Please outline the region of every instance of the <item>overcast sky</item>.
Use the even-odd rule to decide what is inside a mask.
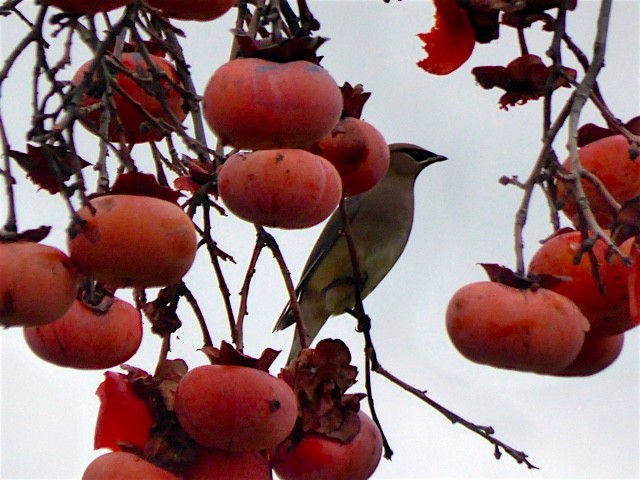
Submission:
[[[491,444],[448,420],[382,378],[375,378],[374,393],[379,414],[395,454],[392,462],[382,461],[374,478],[484,477],[489,478],[637,478],[639,474],[639,331],[628,332],[623,352],[614,365],[596,376],[584,378],[558,378],[500,370],[473,364],[461,357],[448,340],[443,317],[449,297],[464,284],[486,278],[477,262],[492,262],[514,267],[513,220],[522,194],[515,188],[498,185],[501,175],[526,177],[538,152],[542,131],[541,103],[535,102],[506,111],[498,110],[499,90],[485,91],[476,86],[469,70],[477,65],[506,64],[519,54],[514,33],[503,28],[501,42],[477,47],[470,62],[448,77],[428,76],[414,65],[423,56],[416,34],[430,29],[433,13],[432,1],[310,1],[310,7],[322,24],[321,34],[332,39],[320,49],[324,65],[338,82],[362,83],[373,94],[364,111],[364,118],[377,127],[390,142],[411,142],[447,156],[450,161],[430,167],[417,181],[415,226],[403,258],[365,303],[381,362],[391,372],[427,392],[439,402],[473,422],[493,425],[497,437],[528,454],[540,471],[530,471],[507,456],[496,462]],[[79,372],[46,364],[29,351],[18,328],[1,331],[0,475],[1,479],[78,478],[93,456],[93,431],[98,405],[94,392],[103,372]],[[599,78],[604,96],[614,113],[624,121],[638,114],[640,12],[637,1],[615,0],[605,69]],[[265,347],[288,349],[292,332],[270,333],[287,296],[272,258],[266,251],[260,260],[250,296],[246,346],[248,354],[257,354]],[[211,24],[178,23],[190,36],[184,43],[196,85],[202,90],[209,76],[228,56],[235,11]],[[64,230],[69,218],[61,201],[28,186],[16,170],[20,229],[46,224],[56,226],[45,242],[65,249]],[[255,236],[252,226],[233,217],[214,219],[215,237],[221,248],[234,256],[238,265],[224,265],[235,305]],[[13,149],[23,149],[28,120],[29,79],[33,55],[20,62],[3,92],[2,109]],[[217,343],[228,336],[223,307],[205,255],[185,278],[201,301]],[[320,227],[300,231],[273,231],[296,280]],[[591,53],[598,1],[581,0],[578,10],[569,14],[568,31],[585,52]],[[539,240],[551,234],[547,211],[539,195],[535,196],[526,230],[526,254],[529,259]],[[201,340],[194,320],[187,320],[170,356],[186,358],[190,368],[206,362],[196,350]],[[332,318],[320,337],[341,337],[351,346],[355,364],[362,366],[362,341],[349,317]],[[160,342],[146,329],[142,349],[129,363],[152,371]],[[1,20],[3,57],[25,31],[14,28],[15,19]],[[527,36],[531,52],[543,56],[550,37],[535,27]],[[80,153],[89,161],[96,157],[95,140],[86,134]],[[135,158],[144,171],[153,171],[143,148]],[[585,109],[583,121],[603,122],[592,107]],[[566,134],[555,143],[563,158]],[[87,52],[77,53],[76,65],[87,59]],[[353,390],[364,391],[362,377]],[[559,93],[556,111],[566,93]]]

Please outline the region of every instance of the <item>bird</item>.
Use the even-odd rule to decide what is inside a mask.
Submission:
[[[390,165],[383,179],[371,189],[363,193],[345,198],[345,208],[363,280],[361,294],[362,300],[373,291],[396,263],[406,247],[413,223],[414,211],[414,185],[418,176],[428,165],[448,159],[443,156],[409,143],[395,143],[390,145]],[[346,239],[342,231],[341,213],[337,209],[329,218],[310,253],[295,290],[299,303],[303,322],[307,331],[309,345],[313,341],[329,317],[341,314],[356,305],[353,281],[353,270]],[[289,302],[282,312],[273,331],[281,331],[296,322]],[[295,333],[287,364],[294,360],[301,349],[299,335]]]

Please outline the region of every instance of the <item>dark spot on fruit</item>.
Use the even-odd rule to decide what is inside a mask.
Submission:
[[[5,316],[5,315],[9,316],[15,314],[15,299],[13,293],[10,291],[5,291],[2,295],[2,308],[0,311],[0,315]]]
[[[269,407],[272,412],[274,412],[280,409],[281,407],[281,403],[278,399],[269,401]]]

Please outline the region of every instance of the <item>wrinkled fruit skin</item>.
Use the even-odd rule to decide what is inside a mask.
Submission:
[[[616,135],[597,140],[582,147],[579,151],[579,158],[583,168],[597,176],[602,183],[618,202],[622,204],[640,194],[640,162],[630,159],[630,145],[623,135]],[[604,228],[610,228],[613,218],[613,213],[605,199],[592,183],[584,178],[582,184],[590,206],[599,224]],[[579,227],[578,206],[568,191],[565,182],[557,181],[558,190],[557,197],[560,202],[566,202],[561,209],[575,225]],[[563,167],[570,172],[570,159],[568,158],[564,161]]]
[[[335,168],[324,158],[299,149],[284,149],[280,150],[262,150],[250,153],[237,153],[228,158],[219,171],[218,188],[220,196],[229,210],[242,219],[265,226],[287,229],[307,228],[322,222],[335,210],[342,196],[341,178]]]
[[[388,144],[380,132],[374,127],[365,121],[351,117],[347,117],[339,121],[333,131],[311,147],[311,151],[329,160],[336,168],[341,176],[343,188],[343,196],[347,197],[362,193],[374,187],[385,175],[389,166],[390,156]]]
[[[446,326],[451,341],[461,354],[471,361],[496,367],[547,374],[560,372],[576,359],[583,345],[588,322],[576,305],[564,296],[542,288],[535,290],[522,290],[493,282],[485,281],[465,285],[454,294],[449,303],[446,313]]]
[[[610,335],[621,333],[635,326],[631,318],[629,304],[629,276],[635,266],[623,264],[618,255],[613,255],[610,263],[606,261],[607,247],[604,241],[598,240],[593,246],[592,251],[597,259],[599,272],[605,291],[604,295],[600,291],[596,280],[593,275],[590,257],[587,253],[582,254],[579,264],[574,264],[574,259],[581,249],[582,239],[581,232],[571,231],[554,236],[546,240],[530,260],[529,271],[538,274],[550,274],[567,278],[567,280],[550,286],[548,288],[572,300],[580,309],[590,323],[589,335],[595,336]],[[633,240],[631,239],[620,246],[621,253],[630,257]]]
[[[165,134],[163,130],[151,122],[148,117],[124,96],[118,92],[114,92],[113,99],[116,111],[121,122],[122,132],[127,143],[141,143],[161,140]],[[171,115],[165,111],[162,103],[161,96],[149,93],[133,79],[122,73],[116,73],[116,83],[135,100],[153,117],[164,121],[170,125],[176,125]],[[187,113],[184,108],[184,101],[180,93],[166,79],[159,80],[168,106],[178,122],[182,122],[186,117]],[[136,52],[127,52],[122,54],[121,63],[134,74],[150,82],[153,77],[152,71],[147,62],[141,54]],[[174,66],[162,57],[151,55],[151,60],[155,68],[167,76],[174,84],[181,84]],[[99,108],[86,114],[83,118],[83,124],[94,133],[99,133],[101,116],[103,109]],[[95,88],[95,93],[90,86],[81,103],[81,107],[88,107],[101,102],[103,88]],[[115,142],[120,141],[120,127],[116,119],[111,114],[107,135],[108,140]],[[72,78],[72,84],[77,86],[81,84],[90,68],[92,60],[81,66]]]
[[[158,198],[130,195],[109,195],[92,199],[90,203],[95,210],[95,215],[87,205],[76,213],[85,223],[76,224],[68,239],[69,252],[73,263],[86,275],[102,283],[115,287],[132,287],[141,288],[166,286],[180,281],[190,268],[195,258],[197,246],[196,231],[191,219],[175,204]]]
[[[148,4],[153,7],[161,10],[162,14],[167,17],[183,20],[210,21],[219,18],[236,5],[237,0],[191,0],[187,1],[183,0],[148,0]]]
[[[290,434],[297,417],[297,401],[294,393],[285,382],[262,371],[246,367],[223,365],[206,365],[192,369],[179,382],[175,400],[175,411],[182,427],[200,445],[234,452],[255,451],[273,448]]]
[[[353,480],[369,478],[375,471],[382,455],[382,437],[375,423],[366,415],[361,410],[358,414],[361,422],[361,430],[349,444],[343,444],[338,441],[316,433],[305,434],[299,443],[292,448],[290,439],[282,443],[272,455],[272,466],[278,477],[284,480]]]
[[[132,1],[130,0],[40,0],[42,4],[56,7],[67,12],[86,14],[91,14],[101,12],[106,12],[126,5]]]
[[[71,306],[76,296],[78,288],[78,277],[68,257],[57,248],[37,243],[25,242],[0,243],[0,327],[21,326],[28,327],[48,324],[60,318]]]
[[[81,369],[107,369],[128,361],[137,351],[142,339],[142,322],[140,313],[131,304],[115,298],[114,302],[106,313],[102,314],[88,308],[80,301],[76,300],[65,314],[57,320],[44,326],[24,328],[24,335],[28,345],[35,354],[44,360],[59,366]]]
[[[593,337],[588,334],[578,356],[570,365],[555,375],[564,376],[588,376],[593,375],[603,370],[612,364],[619,356],[622,350],[624,342],[624,334],[602,337]]]
[[[179,480],[179,478],[167,471],[160,468],[133,454],[124,452],[110,452],[96,458],[88,465],[82,477],[82,480],[173,480]]]
[[[183,480],[272,480],[271,467],[267,458],[263,453],[255,451],[247,452],[231,452],[201,447],[197,451],[195,461],[188,466],[182,473]]]
[[[258,150],[263,149],[303,147],[317,141],[329,133],[339,120],[343,106],[342,94],[334,79],[320,66],[304,61],[280,63],[254,58],[238,58],[223,65],[211,76],[203,95],[203,114],[210,128],[225,144],[241,149]]]
[[[132,386],[126,379],[126,375],[107,371],[105,375],[105,379],[99,386],[96,393],[100,400],[100,406],[96,423],[94,439],[94,449],[108,448],[114,451],[121,451],[123,447],[134,446],[144,450],[150,435],[150,430],[154,423],[152,412],[146,402],[135,393]]]

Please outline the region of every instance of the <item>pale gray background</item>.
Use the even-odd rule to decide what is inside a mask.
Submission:
[[[417,208],[413,233],[403,259],[364,305],[374,321],[373,333],[382,363],[397,375],[430,393],[434,399],[474,422],[495,426],[499,438],[526,452],[541,471],[530,471],[506,457],[496,462],[490,444],[445,418],[383,379],[375,378],[375,395],[379,413],[395,454],[392,462],[382,461],[374,478],[484,477],[489,478],[635,478],[639,476],[638,330],[628,334],[622,355],[611,368],[591,378],[556,378],[494,369],[469,363],[450,344],[443,324],[447,301],[461,285],[485,278],[477,262],[495,262],[514,267],[512,224],[521,195],[517,189],[497,184],[501,175],[526,176],[541,144],[541,104],[536,102],[504,112],[496,107],[500,91],[482,91],[469,72],[476,65],[505,64],[519,54],[514,32],[503,28],[501,42],[477,47],[471,60],[451,76],[434,78],[414,66],[423,55],[416,34],[430,29],[434,9],[431,1],[309,1],[322,26],[322,34],[332,39],[321,50],[324,65],[339,82],[363,83],[373,94],[363,115],[391,141],[413,142],[450,157],[448,162],[431,167],[417,182]],[[98,404],[94,394],[103,372],[78,372],[45,364],[28,351],[19,329],[1,331],[0,477],[4,479],[79,478],[86,464],[99,452],[93,452],[93,430]],[[615,114],[625,120],[638,114],[638,52],[639,8],[636,1],[615,1],[607,63],[600,79],[604,95]],[[287,295],[268,251],[259,262],[251,293],[247,325],[247,352],[256,355],[265,347],[287,349],[292,332],[270,333]],[[211,24],[178,23],[190,36],[184,43],[196,84],[201,90],[210,75],[228,56],[234,12]],[[61,201],[26,185],[21,172],[16,170],[20,227],[24,229],[48,223],[56,226],[46,242],[65,248],[64,230],[68,217]],[[239,265],[224,265],[235,304],[254,239],[253,227],[232,217],[214,219],[215,237],[222,249],[234,255]],[[3,93],[2,110],[14,149],[24,149],[24,131],[27,123],[31,53],[17,67]],[[228,337],[223,307],[205,254],[185,279],[200,299],[216,341]],[[296,279],[320,227],[302,231],[273,231]],[[582,0],[577,11],[568,15],[569,31],[576,42],[590,55],[599,1]],[[195,349],[201,341],[195,322],[189,319],[175,342],[172,356],[185,358],[192,368],[206,361]],[[526,233],[527,259],[536,248],[536,242],[550,233],[545,206],[536,195]],[[333,318],[321,335],[346,339],[360,366],[362,341],[349,317]],[[160,343],[147,329],[142,349],[129,363],[152,371]],[[1,21],[3,57],[23,32],[14,28],[14,20]],[[543,55],[550,37],[537,27],[526,33],[532,53]],[[95,158],[95,140],[87,135],[81,151],[89,161]],[[138,164],[151,171],[145,149],[134,150]],[[584,112],[583,121],[602,121],[591,106]],[[556,143],[560,157],[564,155],[565,134]],[[85,61],[88,53],[79,50],[73,62]],[[353,390],[363,390],[363,379]]]

